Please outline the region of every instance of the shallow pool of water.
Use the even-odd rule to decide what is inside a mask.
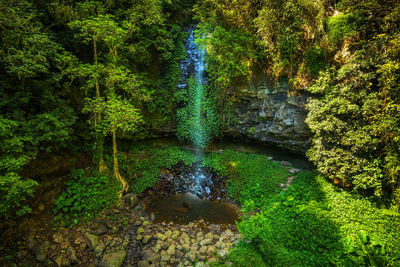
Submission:
[[[190,222],[202,219],[209,223],[220,224],[233,224],[238,218],[238,208],[236,208],[230,204],[219,201],[203,200],[189,193],[186,193],[182,195],[178,194],[173,196],[155,200],[147,206],[145,210],[150,216],[154,216],[154,222],[172,222],[182,224],[186,224]]]

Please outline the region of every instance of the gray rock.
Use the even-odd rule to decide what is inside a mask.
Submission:
[[[175,254],[176,249],[175,245],[171,245],[168,247],[167,254],[171,256]]]
[[[96,233],[99,235],[101,235],[107,233],[108,229],[104,224],[100,224],[97,229]]]
[[[138,263],[138,267],[149,267],[150,265],[151,264],[147,261],[141,260],[143,261],[139,261]]]
[[[71,246],[70,245],[67,249],[67,253],[72,264],[73,263],[77,263],[78,261],[78,260],[75,249]]]
[[[99,266],[104,267],[120,267],[122,264],[124,260],[126,255],[126,251],[123,249],[122,249],[115,252],[109,253],[104,254]]]
[[[98,236],[92,234],[86,233],[85,232],[84,237],[86,240],[88,244],[90,249],[92,250],[99,244],[99,240]]]
[[[96,258],[100,258],[102,255],[105,249],[105,244],[104,246],[103,242],[100,241],[96,246],[94,249],[94,255]]]
[[[47,254],[50,246],[50,242],[46,240],[36,245],[33,249],[34,254],[37,260],[43,262],[46,260]]]
[[[64,240],[62,233],[58,232],[57,232],[53,234],[53,239],[55,243],[62,243]]]

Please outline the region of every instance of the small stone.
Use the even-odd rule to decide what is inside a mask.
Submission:
[[[197,252],[193,251],[192,251],[187,254],[186,255],[187,259],[191,261],[191,262],[195,262],[197,254]]]
[[[210,232],[206,234],[205,237],[206,239],[210,239],[213,240],[214,236],[211,232]]]
[[[212,242],[212,240],[210,239],[205,239],[201,241],[200,244],[201,246],[205,246],[211,244]]]
[[[138,262],[138,267],[149,267],[150,265],[148,261],[143,260]]]
[[[50,246],[50,242],[46,240],[46,241],[40,243],[35,246],[33,250],[35,256],[37,260],[42,262],[45,261],[45,260],[47,256],[48,250]]]
[[[137,240],[139,241],[143,239],[143,236],[140,234],[136,236],[136,240]]]
[[[169,262],[171,258],[171,256],[169,255],[162,255],[161,258],[161,262]]]
[[[200,248],[199,251],[201,254],[205,254],[207,252],[208,248],[209,247],[204,246]]]
[[[61,267],[62,266],[63,256],[62,255],[58,255],[54,260],[54,261],[58,267]]]
[[[175,245],[170,245],[167,251],[168,255],[172,256],[173,255],[175,254],[176,249]]]
[[[229,253],[228,250],[224,249],[222,250],[220,250],[218,254],[220,257],[225,258],[226,258],[226,257],[228,254]]]
[[[70,245],[71,244],[67,241],[61,243],[60,247],[62,250],[66,250]]]
[[[169,230],[165,232],[165,235],[168,237],[166,238],[170,238],[172,236],[172,232],[173,231]]]
[[[77,263],[78,261],[78,260],[75,249],[71,246],[69,246],[67,250],[67,255],[68,253],[69,258],[71,261],[71,263]]]
[[[124,248],[128,246],[129,242],[129,237],[126,237],[123,242],[123,246]]]
[[[100,241],[96,247],[94,249],[94,253],[95,257],[100,258],[102,254],[105,249],[105,244],[104,246],[103,242]]]
[[[202,232],[198,232],[196,235],[196,238],[199,239],[203,239],[204,237],[203,233]]]
[[[152,236],[150,235],[145,235],[143,239],[143,243],[146,244],[148,243]]]
[[[175,240],[179,237],[180,233],[180,232],[176,230],[174,231],[173,231],[172,235],[172,239]]]
[[[210,246],[209,248],[208,246],[208,250],[207,253],[211,255],[215,252],[215,251],[214,247]]]
[[[167,238],[167,236],[163,234],[159,233],[157,233],[156,237],[160,240],[165,241]]]
[[[57,232],[53,234],[53,239],[55,243],[62,243],[64,239],[63,240],[63,235],[59,232]]]
[[[70,258],[64,257],[62,259],[62,266],[70,266],[71,264],[70,260],[68,259]]]
[[[190,245],[186,243],[187,244],[185,244],[182,246],[185,252],[189,252],[190,250]]]
[[[99,265],[102,267],[120,267],[125,259],[126,253],[124,249],[122,249],[120,250],[115,252],[104,254],[104,255]]]
[[[90,249],[94,249],[99,243],[99,238],[95,235],[87,233],[85,233],[84,236],[88,244]]]
[[[104,224],[100,224],[96,231],[97,234],[101,235],[107,233],[108,229]]]

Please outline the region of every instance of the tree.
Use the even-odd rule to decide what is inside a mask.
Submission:
[[[139,123],[143,122],[138,109],[134,108],[132,104],[125,100],[122,100],[115,96],[111,96],[107,101],[103,98],[87,99],[87,103],[84,109],[84,112],[89,112],[94,116],[101,115],[103,119],[101,123],[96,125],[96,131],[100,131],[105,134],[112,134],[113,153],[114,173],[117,180],[121,182],[122,188],[120,192],[120,196],[127,191],[128,185],[125,179],[121,175],[119,171],[117,143],[116,138],[117,131],[120,130],[127,132],[134,132],[137,130]]]

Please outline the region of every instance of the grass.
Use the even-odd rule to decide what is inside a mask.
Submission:
[[[202,164],[208,166],[218,173],[228,176],[227,185],[229,196],[241,202],[244,214],[237,226],[245,240],[232,249],[226,259],[221,259],[212,265],[223,265],[228,261],[234,266],[366,266],[400,266],[400,214],[393,208],[382,208],[367,199],[337,187],[315,172],[309,171],[299,173],[286,191],[281,191],[280,184],[285,183],[290,174],[287,167],[283,167],[277,162],[268,160],[266,156],[226,150],[221,153],[206,154]],[[141,192],[155,184],[159,178],[159,170],[171,167],[180,162],[190,165],[198,160],[192,152],[175,147],[159,147],[138,145],[130,148],[128,153],[120,154],[120,166],[134,193]],[[58,201],[58,213],[69,216],[69,223],[82,214],[86,217],[97,211],[96,207],[92,210],[89,204],[97,201],[79,201],[84,196],[92,200],[112,196],[117,190],[108,187],[110,182],[105,177],[94,176],[89,179],[81,172],[74,174],[67,190]],[[75,211],[75,206],[83,211]],[[107,203],[115,200],[111,197]]]

